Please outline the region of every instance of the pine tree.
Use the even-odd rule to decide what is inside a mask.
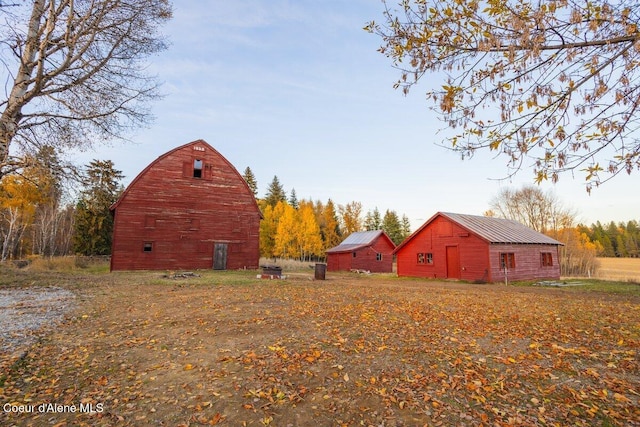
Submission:
[[[368,231],[377,230],[381,229],[382,219],[379,211],[377,207],[372,211],[368,211],[365,217],[364,224],[364,228]]]
[[[402,231],[402,226],[396,212],[390,210],[386,210],[382,223],[382,228],[387,234],[393,242],[397,245],[403,241],[404,239]]]
[[[405,213],[404,215],[403,213],[401,224],[402,238],[403,242],[411,233],[411,225],[409,220]]]
[[[258,193],[258,185],[255,176],[250,168],[251,167],[246,167],[246,168],[242,176],[249,187],[253,193],[254,197],[257,197]]]
[[[296,193],[295,188],[292,188],[290,195],[290,197],[288,202],[294,209],[298,209],[299,208],[299,204]]]
[[[94,160],[89,164],[84,181],[84,187],[77,205],[75,221],[74,251],[86,255],[105,255],[111,253],[111,249],[113,226],[113,218],[109,209],[111,205],[115,202],[122,191],[120,181],[123,177],[121,171],[115,169],[112,160],[102,161]]]
[[[277,176],[274,177],[267,190],[267,193],[265,197],[265,202],[273,207],[280,201],[285,202],[286,200],[286,194]]]

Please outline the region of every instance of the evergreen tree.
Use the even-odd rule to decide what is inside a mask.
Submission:
[[[111,249],[113,226],[113,217],[109,209],[112,204],[117,200],[122,191],[120,180],[124,177],[120,171],[115,169],[112,160],[102,161],[94,160],[88,166],[83,184],[84,188],[77,204],[75,219],[74,249],[76,253],[87,255],[103,255],[110,254]]]
[[[288,200],[289,205],[293,207],[294,209],[298,209],[299,208],[299,204],[296,192],[294,187],[291,191],[289,201]]]
[[[286,202],[286,194],[277,176],[274,177],[267,190],[267,193],[265,197],[265,200],[268,205],[275,207],[278,202]]]
[[[242,176],[249,187],[253,193],[254,197],[257,197],[258,193],[258,185],[255,176],[250,168],[251,167],[246,167],[246,168]]]
[[[397,214],[395,211],[387,210],[386,211],[382,221],[382,228],[387,234],[393,242],[397,245],[404,240],[402,228],[402,224],[401,224]]]
[[[411,225],[409,220],[405,213],[404,215],[403,213],[401,224],[402,236],[402,240],[405,240],[411,233]]]
[[[380,213],[376,206],[373,211],[368,211],[365,217],[364,224],[364,228],[368,231],[377,230],[381,230],[382,221]]]

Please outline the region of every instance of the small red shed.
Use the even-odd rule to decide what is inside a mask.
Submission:
[[[392,272],[393,268],[393,252],[395,248],[395,244],[383,230],[374,230],[370,231],[356,232],[351,234],[339,245],[326,251],[327,255],[327,271],[354,270],[364,270],[372,272]]]
[[[505,268],[508,280],[560,279],[558,247],[563,244],[515,221],[499,218],[452,213],[438,212],[396,248],[397,274],[403,276],[458,279],[482,282],[497,282],[505,280]]]
[[[262,217],[253,194],[243,178],[228,160],[203,140],[197,140],[176,148],[161,156],[144,169],[131,183],[111,209],[114,216],[114,229],[110,270],[207,269],[222,269],[259,268],[259,224]]]

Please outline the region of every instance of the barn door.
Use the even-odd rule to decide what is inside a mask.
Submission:
[[[458,251],[458,246],[446,246],[446,256],[447,274],[447,278],[451,278],[460,279],[460,265]]]
[[[228,245],[225,243],[214,243],[214,255],[213,270],[226,270],[227,262],[227,251]]]

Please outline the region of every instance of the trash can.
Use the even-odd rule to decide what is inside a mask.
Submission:
[[[326,264],[322,263],[316,263],[315,266],[315,279],[318,280],[325,280],[326,268]]]

